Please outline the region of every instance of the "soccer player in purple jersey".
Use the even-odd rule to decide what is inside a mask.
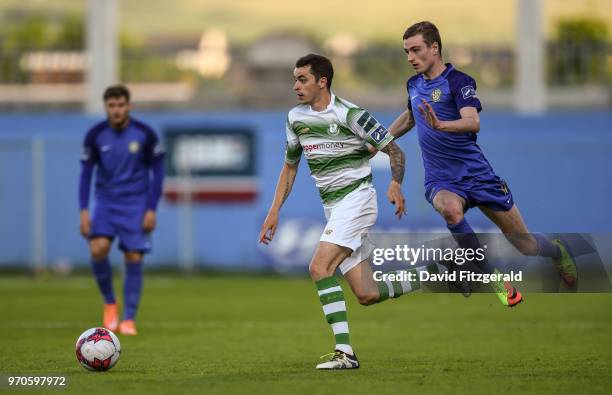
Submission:
[[[103,326],[113,331],[119,330],[123,335],[137,335],[135,318],[142,290],[142,256],[151,249],[150,234],[156,226],[156,208],[162,191],[164,154],[156,133],[148,126],[130,116],[130,92],[122,85],[107,87],[103,97],[108,119],[93,126],[87,133],[84,141],[79,191],[80,217],[80,231],[89,241],[92,263],[92,270],[104,300]],[[112,272],[108,254],[115,236],[119,238],[119,248],[125,253],[126,273],[124,284],[124,301],[123,320],[119,323],[119,315],[112,283]],[[91,180],[94,168],[96,168],[94,213],[91,221],[88,209]]]
[[[417,73],[407,81],[408,102],[406,111],[399,115],[389,128],[390,133],[398,138],[416,126],[425,172],[425,196],[446,222],[448,228],[462,248],[475,248],[479,246],[477,236],[463,215],[469,208],[478,207],[505,235],[510,242],[524,255],[550,257],[565,284],[571,287],[575,285],[577,278],[575,263],[560,240],[550,240],[542,234],[529,233],[506,182],[497,176],[477,143],[477,135],[480,130],[479,112],[483,109],[476,92],[476,82],[468,75],[454,68],[452,64],[442,62],[442,42],[437,27],[429,22],[420,22],[408,27],[403,36],[403,45],[408,61]],[[502,304],[512,307],[522,301],[521,293],[511,284],[501,282],[493,285]],[[486,263],[481,269],[488,271],[494,271]]]

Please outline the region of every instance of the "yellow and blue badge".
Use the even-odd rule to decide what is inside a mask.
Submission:
[[[128,147],[130,152],[133,153],[137,153],[139,150],[140,146],[138,141],[131,141]]]
[[[441,98],[442,94],[442,93],[441,89],[437,88],[431,92],[431,98],[433,102],[439,102]]]

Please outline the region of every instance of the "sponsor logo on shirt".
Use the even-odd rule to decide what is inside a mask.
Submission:
[[[100,149],[101,152],[106,152],[110,150],[111,146],[109,145],[103,145],[105,146],[101,146]]]
[[[303,146],[304,151],[309,152],[313,151],[314,150],[326,150],[333,151],[339,149],[343,149],[344,147],[344,142],[327,142],[323,143],[306,145]]]
[[[137,141],[131,141],[128,147],[130,152],[133,153],[137,153],[140,147],[139,142]]]
[[[370,133],[370,137],[377,143],[380,143],[387,136],[388,132],[383,126],[379,126],[379,127],[374,130],[374,131]]]
[[[433,102],[439,102],[441,98],[442,94],[442,92],[438,87],[431,92],[431,98]]]
[[[473,97],[477,97],[476,92],[475,87],[467,85],[469,86],[464,86],[461,90],[463,98],[464,99],[468,99]]]
[[[339,131],[338,125],[335,123],[333,123],[329,125],[328,130],[329,135],[334,136],[338,135]]]

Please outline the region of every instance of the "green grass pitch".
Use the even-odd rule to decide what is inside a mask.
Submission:
[[[332,351],[333,334],[324,320],[313,283],[304,278],[261,277],[195,277],[148,275],[138,320],[140,334],[136,337],[121,337],[122,356],[115,368],[106,373],[88,372],[77,364],[73,344],[83,330],[100,324],[101,300],[92,278],[85,276],[38,279],[4,275],[0,279],[0,374],[67,374],[71,378],[66,393],[178,394],[183,393],[225,394],[234,393],[265,394],[281,393],[306,394],[370,393],[374,394],[507,393],[523,394],[608,393],[612,387],[612,294],[526,294],[524,303],[513,309],[503,308],[492,294],[479,294],[467,299],[455,294],[416,294],[364,308],[347,292],[349,322],[353,344],[362,364],[359,370],[322,372],[313,369],[320,355]],[[34,389],[32,393],[58,393],[56,389]]]

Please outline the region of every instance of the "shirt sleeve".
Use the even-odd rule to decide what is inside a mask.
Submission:
[[[412,112],[411,98],[410,95],[409,84],[410,80],[409,79],[406,83],[407,102],[407,109],[411,111]]]
[[[79,181],[79,206],[80,210],[88,209],[90,195],[91,183],[92,176],[93,170],[93,165],[88,162],[81,162],[81,173]]]
[[[147,131],[147,140],[145,150],[146,161],[151,171],[150,185],[147,198],[147,209],[155,211],[163,191],[164,167],[164,161],[165,151],[161,142],[156,133],[151,129],[147,127],[145,130]]]
[[[86,163],[93,166],[98,162],[99,156],[99,152],[95,142],[97,134],[93,129],[88,132],[84,140],[82,150],[81,161],[84,165]]]
[[[151,130],[147,131],[147,140],[145,150],[145,154],[147,161],[148,165],[153,165],[159,158],[163,158],[165,154],[165,151],[161,142],[156,133]]]
[[[393,140],[393,136],[389,133],[387,129],[365,110],[360,108],[353,108],[348,111],[347,118],[347,123],[349,127],[354,133],[379,150],[383,149],[389,142]]]
[[[98,161],[99,155],[95,142],[96,133],[92,130],[87,133],[87,134],[84,140],[81,158],[81,172],[79,182],[79,208],[83,210],[88,208],[93,170],[94,167]]]
[[[155,211],[163,191],[164,167],[164,159],[163,155],[159,155],[155,157],[151,166],[152,172],[152,176],[151,183],[147,199],[147,208],[150,210]]]
[[[464,107],[475,107],[479,113],[482,109],[482,106],[476,91],[477,88],[475,80],[469,76],[464,74],[458,74],[451,80],[451,93],[454,98],[457,111]]]
[[[291,125],[288,118],[286,124],[286,141],[285,162],[293,165],[297,164],[300,160],[303,150],[298,138]]]

